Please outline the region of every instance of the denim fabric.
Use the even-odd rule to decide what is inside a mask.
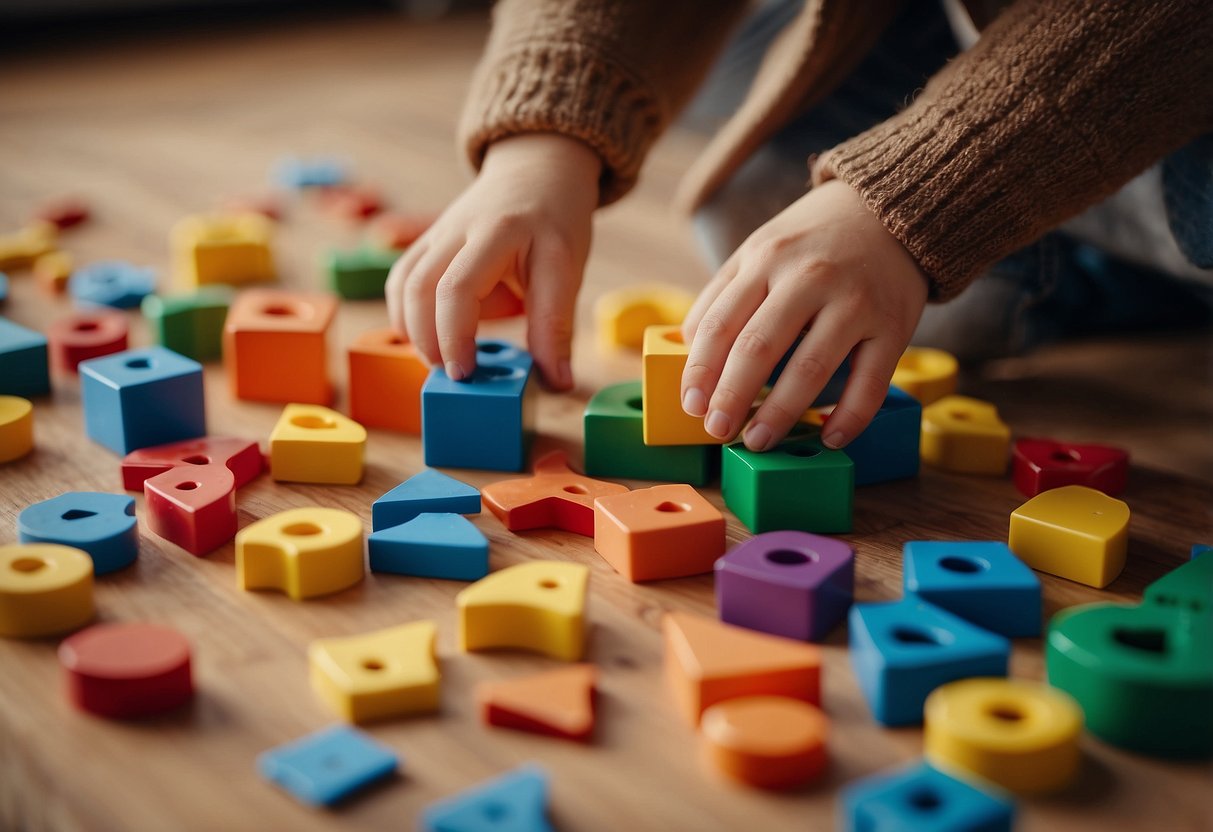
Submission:
[[[1213,134],[1204,136],[1168,157],[1162,164],[1163,197],[1169,225],[1180,249],[1190,262],[1203,269],[1213,269]]]

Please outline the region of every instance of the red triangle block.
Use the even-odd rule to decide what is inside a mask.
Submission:
[[[593,731],[595,717],[594,702],[597,672],[592,664],[578,664],[569,667],[515,679],[482,683],[477,690],[483,720],[488,724],[584,742],[589,740]]]

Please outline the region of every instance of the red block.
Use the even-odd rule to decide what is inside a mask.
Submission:
[[[66,229],[83,223],[89,219],[90,215],[89,205],[78,198],[63,198],[48,202],[41,206],[35,215],[35,219],[52,223],[60,229]]]
[[[335,214],[344,218],[357,221],[365,220],[381,212],[385,206],[379,192],[364,186],[336,186],[322,190],[321,195],[325,208]]]
[[[224,211],[233,214],[250,213],[259,214],[276,222],[282,220],[283,212],[281,201],[276,197],[269,195],[243,195],[231,197],[225,200],[222,205]]]
[[[128,348],[128,323],[126,317],[120,313],[99,311],[74,314],[51,324],[47,332],[53,365],[60,371],[75,374],[81,361],[122,351]]]
[[[180,633],[165,627],[140,623],[97,624],[65,639],[58,648],[59,660],[66,673],[67,693],[73,704],[83,710],[100,716],[124,718],[146,716],[174,709],[188,702],[193,696],[189,643]]]
[[[1129,455],[1125,450],[1111,446],[1072,444],[1044,438],[1026,438],[1016,441],[1013,452],[1013,480],[1019,491],[1030,498],[1044,491],[1068,485],[1081,485],[1095,489],[1111,496],[1119,495],[1126,487]]]
[[[402,250],[411,245],[427,230],[434,220],[433,216],[416,214],[393,214],[383,215],[376,219],[368,231],[368,236],[379,246],[386,249]]]
[[[152,531],[197,556],[208,554],[232,540],[237,530],[234,475],[222,464],[198,465],[177,466],[146,480],[144,484],[148,525]]]
[[[135,491],[143,490],[147,479],[179,466],[204,466],[215,464],[226,466],[234,476],[234,487],[239,489],[258,476],[264,470],[264,459],[256,442],[228,437],[203,437],[133,451],[124,458],[121,465],[124,489]]]

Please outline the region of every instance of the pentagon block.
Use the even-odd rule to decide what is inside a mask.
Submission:
[[[82,305],[105,306],[122,309],[139,307],[144,297],[155,291],[155,275],[151,269],[137,266],[124,261],[102,261],[89,264],[74,271],[68,282],[68,292],[76,302]]]
[[[12,461],[29,454],[34,449],[33,415],[33,406],[28,400],[14,396],[0,395],[0,464]]]
[[[224,326],[223,357],[233,396],[240,399],[286,403],[293,402],[327,405],[333,394],[328,372],[327,337],[336,312],[337,302],[331,295],[253,288],[240,293],[229,310]]]
[[[193,288],[207,284],[241,284],[273,281],[276,275],[270,246],[274,224],[272,220],[254,212],[236,215],[184,217],[174,225],[170,237],[176,282],[182,287]]]
[[[175,709],[190,701],[194,693],[191,670],[191,651],[189,643],[180,633],[167,627],[141,623],[96,624],[69,637],[58,646],[58,657],[66,675],[68,697],[77,708],[100,716],[114,718],[131,718],[147,716]]]
[[[47,338],[41,334],[0,317],[0,394],[27,397],[43,395],[50,392],[48,361]]]
[[[215,285],[201,288],[191,293],[162,296],[149,294],[141,304],[142,313],[149,323],[155,340],[167,348],[198,361],[211,361],[221,357],[224,326],[234,293],[227,287]]]
[[[89,622],[94,616],[93,583],[93,563],[87,553],[75,548],[52,544],[0,544],[0,637],[41,637],[71,631]]]
[[[619,289],[605,293],[598,298],[594,307],[594,314],[600,342],[608,348],[622,347],[633,349],[641,349],[645,331],[650,326],[679,326],[694,302],[694,295],[680,287],[646,284]]]
[[[487,724],[580,741],[589,741],[593,730],[595,717],[594,702],[597,671],[591,664],[576,664],[568,667],[504,681],[484,682],[477,686],[477,696],[483,721]]]
[[[1040,583],[1032,571],[1001,542],[933,542],[915,541],[904,544],[903,563],[905,592],[946,610],[984,628],[1008,637],[1039,636],[1041,631],[1042,604]]]
[[[208,554],[232,540],[238,529],[235,499],[235,479],[231,471],[222,464],[176,466],[147,479],[144,484],[148,526],[154,532],[196,556]]]
[[[827,761],[826,739],[828,734],[828,720],[817,707],[801,700],[779,696],[751,696],[732,699],[712,705],[703,712],[701,726],[702,743],[706,756],[718,769],[737,781],[756,787],[776,790],[797,788],[818,778],[824,771]]]
[[[433,804],[424,810],[421,820],[421,832],[493,832],[555,832],[546,817],[549,787],[547,773],[535,764],[528,764],[456,795]]]
[[[465,651],[499,648],[512,648],[535,651],[564,661],[578,661],[584,653],[586,629],[585,608],[590,570],[582,564],[551,561],[532,561],[515,565],[491,574],[460,592],[456,597],[460,621],[460,647]]]
[[[103,575],[131,565],[137,556],[139,541],[134,499],[124,495],[90,492],[69,492],[29,506],[18,515],[18,535],[21,542],[58,544],[83,550],[92,558],[94,575]]]
[[[441,513],[424,513],[402,524],[376,531],[367,539],[371,571],[442,579],[474,581],[485,577],[489,570],[489,542],[475,525],[459,514]]]
[[[379,428],[420,435],[421,431],[421,390],[431,370],[414,346],[389,327],[362,333],[348,349],[349,403],[351,417],[368,428]]]
[[[842,450],[854,463],[856,487],[917,476],[919,470],[922,408],[915,399],[894,386],[866,429]],[[810,409],[808,421],[819,426],[824,424],[833,407]]]
[[[277,481],[335,484],[357,484],[362,479],[367,435],[363,427],[340,413],[317,405],[287,404],[270,437],[271,477]]]
[[[361,723],[393,717],[437,711],[440,705],[440,673],[435,652],[436,628],[435,622],[426,620],[350,637],[321,639],[311,642],[308,649],[311,685],[319,697],[340,717],[350,722]]]
[[[955,357],[944,351],[931,348],[909,347],[898,361],[891,383],[915,398],[925,407],[940,399],[954,394],[957,388],[958,363]]]
[[[92,311],[75,314],[52,323],[47,332],[52,363],[58,371],[75,374],[81,361],[128,350],[128,321],[122,314],[114,312]]]
[[[281,786],[302,802],[311,805],[328,806],[396,772],[399,764],[398,757],[390,748],[377,742],[362,732],[346,726],[334,726],[262,753],[257,760],[257,767],[261,776]]]
[[[1113,496],[1122,492],[1126,486],[1128,467],[1128,454],[1124,449],[1099,445],[1083,445],[1038,438],[1026,438],[1015,441],[1013,452],[1013,480],[1018,490],[1026,496],[1031,497],[1047,490],[1068,485],[1083,485]]]
[[[294,509],[279,513],[247,526],[236,536],[236,567],[239,589],[277,589],[296,601],[337,592],[358,583],[364,577],[363,536],[362,523],[356,515],[339,509],[313,507]]]
[[[921,460],[936,467],[956,473],[1002,475],[1006,469],[1011,430],[1001,420],[994,405],[974,399],[960,396],[947,396],[925,407],[922,414]]]
[[[485,506],[513,532],[541,528],[556,528],[588,536],[595,534],[594,502],[595,498],[627,492],[626,486],[597,480],[577,474],[570,469],[564,451],[553,451],[537,460],[532,477],[500,481],[487,486],[481,491]]]
[[[1126,557],[1130,511],[1124,502],[1083,486],[1066,486],[1041,493],[1011,513],[1008,545],[1017,556],[1032,568],[1095,587],[1105,587],[1122,572]]]
[[[203,437],[196,439],[139,449],[127,455],[121,465],[124,489],[137,491],[142,490],[147,479],[177,466],[206,466],[212,464],[224,465],[232,472],[236,489],[242,487],[250,482],[262,472],[265,462],[255,441],[226,437]]]
[[[642,367],[642,414],[643,440],[646,445],[720,445],[723,441],[706,432],[703,418],[690,416],[681,407],[681,380],[689,352],[677,325],[650,326],[644,332]]]
[[[333,292],[345,299],[383,299],[385,285],[389,271],[400,255],[399,251],[364,247],[352,250],[335,250],[328,253],[324,265],[329,287]]]
[[[725,521],[723,515],[690,485],[672,484],[596,498],[594,505],[594,549],[619,573],[632,582],[682,577],[710,572],[725,549]]]
[[[838,829],[844,832],[963,832],[1012,832],[1015,813],[1014,803],[1004,797],[943,773],[924,763],[892,772],[865,778],[846,787],[841,796]]]
[[[481,510],[481,496],[478,490],[441,472],[431,469],[425,469],[394,488],[375,501],[372,507],[372,528],[377,531],[405,523],[423,513],[478,514]]]
[[[798,530],[819,533],[843,533],[851,530],[854,486],[854,464],[844,452],[824,448],[818,435],[788,438],[769,451],[761,453],[750,451],[741,442],[725,446],[722,453],[722,493],[727,506],[751,531],[757,533],[781,530]]]

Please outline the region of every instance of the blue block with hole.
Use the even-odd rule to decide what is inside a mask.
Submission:
[[[20,512],[17,519],[18,536],[21,543],[53,543],[81,549],[92,558],[95,575],[103,575],[129,566],[137,557],[139,540],[134,498],[126,495],[95,492],[68,492],[44,501],[30,505]]]
[[[547,817],[549,785],[547,772],[535,764],[528,764],[433,804],[424,810],[421,820],[421,829],[425,832],[555,832]]]
[[[954,778],[924,763],[868,777],[848,785],[840,794],[838,828],[847,832],[1010,832],[1014,824],[1015,804],[1003,795]]]
[[[354,728],[342,725],[325,729],[262,753],[257,759],[257,769],[262,776],[284,788],[300,801],[310,805],[328,806],[396,772],[399,765],[399,758],[393,750]]]
[[[898,601],[854,605],[849,615],[849,653],[854,671],[874,718],[886,726],[921,724],[925,699],[936,688],[949,682],[972,677],[999,677],[1006,676],[1011,643],[1004,637],[977,626],[941,608],[911,596]]]
[[[202,364],[161,347],[127,350],[80,363],[81,396],[87,434],[95,441],[122,455],[141,448],[204,436],[206,431]]]
[[[476,357],[477,366],[470,378],[460,381],[451,380],[441,367],[433,367],[422,389],[422,438],[426,466],[464,468],[518,472],[526,468],[534,421],[534,386],[531,382],[534,361],[528,352],[502,341],[478,340]]]
[[[0,316],[0,395],[11,395],[25,397],[44,395],[50,392],[47,338],[40,333],[17,324]]]
[[[425,469],[389,491],[372,504],[372,529],[377,531],[406,523],[422,514],[431,513],[445,513],[461,515],[479,514],[481,510],[480,492],[475,488],[438,471]]]
[[[474,524],[459,514],[426,512],[402,524],[373,532],[368,539],[369,567],[375,572],[453,580],[474,581],[486,577],[489,571],[489,542]]]
[[[301,158],[293,156],[283,156],[274,164],[272,180],[281,187],[291,189],[321,188],[342,185],[350,179],[346,163],[340,159],[328,157],[317,157]]]
[[[137,266],[124,261],[102,261],[89,264],[73,272],[68,282],[68,292],[78,304],[86,306],[105,306],[122,309],[139,307],[145,297],[153,293],[155,288],[155,274],[151,269]]]
[[[890,387],[886,399],[865,430],[843,449],[854,464],[855,486],[861,486],[914,477],[919,473],[922,407],[917,399],[896,387]]]
[[[937,542],[915,541],[904,544],[903,569],[905,591],[961,617],[974,624],[1008,637],[1040,636],[1042,617],[1042,599],[1040,582],[1031,568],[1018,559],[1004,542],[993,541]]]

